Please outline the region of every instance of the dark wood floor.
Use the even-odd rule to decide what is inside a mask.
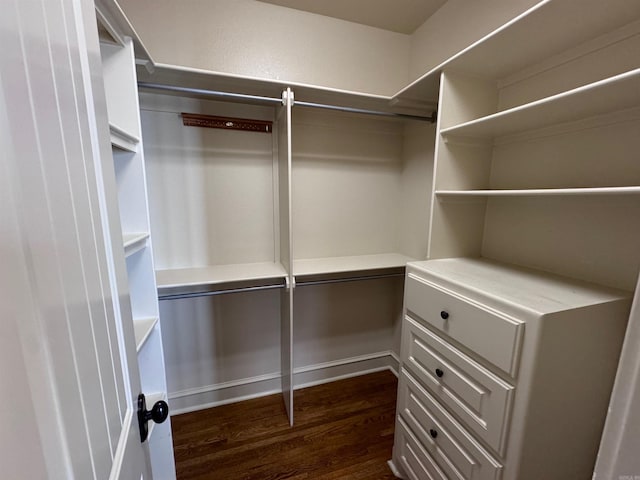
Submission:
[[[270,480],[281,479],[324,479],[382,480],[394,478],[386,463],[391,457],[393,438],[397,380],[391,372],[385,371],[296,391],[294,395],[294,409],[295,426],[290,428],[285,414],[281,394],[172,417],[172,424],[178,479]]]

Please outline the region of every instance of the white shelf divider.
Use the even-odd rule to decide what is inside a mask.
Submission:
[[[148,232],[138,232],[134,233],[127,233],[123,234],[123,242],[125,253],[125,258],[137,252],[146,246],[146,241],[150,236]]]
[[[436,190],[435,195],[442,198],[471,197],[498,197],[553,196],[595,196],[618,195],[636,195],[640,194],[640,186],[622,186],[620,187],[604,187],[582,188],[556,188],[534,189],[514,189],[492,190]]]
[[[133,319],[136,344],[136,350],[139,352],[149,337],[154,328],[158,321],[158,317],[152,317],[148,318]]]
[[[640,69],[635,69],[618,75],[526,104],[444,129],[440,132],[445,139],[452,137],[471,138],[482,138],[503,136],[541,128],[627,109],[640,105]]]
[[[395,253],[389,253],[387,254],[381,254],[350,256],[330,257],[294,260],[293,275],[298,276],[323,275],[327,274],[338,273],[358,272],[374,270],[380,270],[405,267],[406,263],[416,259]]]
[[[156,276],[158,288],[168,288],[192,286],[211,285],[247,281],[285,278],[287,274],[283,266],[278,263],[252,263],[250,264],[238,264],[220,265],[196,268],[174,269],[160,270],[156,271]]]

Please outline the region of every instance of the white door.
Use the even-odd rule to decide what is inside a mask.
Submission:
[[[141,388],[127,296],[123,254],[112,248],[115,240],[113,215],[105,209],[110,200],[103,186],[101,159],[110,152],[99,66],[100,59],[92,0],[0,0],[0,292],[0,392],[0,461],[2,478],[138,479],[150,477],[148,447],[140,441],[136,400]]]

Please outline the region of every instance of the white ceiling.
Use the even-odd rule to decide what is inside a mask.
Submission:
[[[411,34],[428,18],[439,8],[444,4],[446,0],[257,0],[263,2],[291,8],[371,26],[400,33]]]

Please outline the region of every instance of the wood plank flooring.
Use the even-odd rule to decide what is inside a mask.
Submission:
[[[371,480],[395,479],[385,462],[391,458],[393,441],[397,380],[391,372],[385,371],[295,391],[294,396],[294,428],[289,426],[280,394],[172,417],[173,438],[178,479],[270,480],[291,479],[334,480],[338,479]]]

